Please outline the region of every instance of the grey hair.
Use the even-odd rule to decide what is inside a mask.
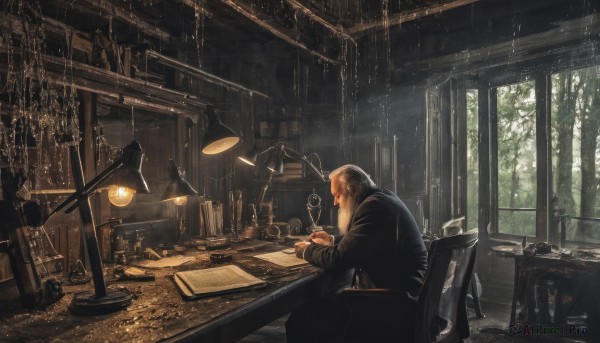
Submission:
[[[359,198],[368,192],[376,188],[375,184],[364,170],[357,166],[352,164],[348,164],[337,168],[329,174],[329,179],[337,178],[338,181],[345,191],[356,194]]]

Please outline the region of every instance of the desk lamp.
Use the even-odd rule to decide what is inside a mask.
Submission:
[[[266,183],[261,190],[257,203],[260,212],[260,210],[266,193],[270,185],[273,176],[283,174],[284,168],[283,158],[287,158],[301,162],[307,165],[308,169],[314,173],[318,178],[324,182],[328,182],[323,174],[314,164],[309,161],[307,157],[299,152],[287,147],[283,142],[278,142],[278,143],[259,153],[256,153],[256,149],[253,149],[247,153],[237,157],[247,164],[255,166],[257,160],[260,156],[268,153],[267,163],[267,167],[270,171],[269,176]]]
[[[243,154],[238,156],[239,159],[245,163],[252,166],[255,166],[258,156],[258,152],[256,148],[254,148]]]
[[[239,142],[239,136],[229,127],[223,124],[212,105],[208,105],[205,112],[208,120],[208,127],[203,137],[201,148],[202,153],[211,155],[223,152],[231,148]]]
[[[128,292],[116,290],[108,290],[104,278],[104,272],[97,239],[93,217],[88,197],[93,192],[101,186],[108,185],[115,185],[129,188],[139,193],[149,193],[149,189],[141,173],[141,167],[143,152],[140,145],[136,140],[122,150],[121,157],[87,184],[84,181],[80,155],[76,144],[70,145],[70,157],[73,176],[77,191],[70,196],[46,216],[42,208],[36,213],[30,209],[28,219],[28,225],[41,225],[53,215],[71,203],[76,202],[64,212],[68,213],[78,206],[83,227],[95,291],[84,291],[75,294],[69,308],[73,313],[82,314],[107,314],[125,308],[131,304],[132,296]]]
[[[283,154],[283,145],[281,145],[281,149],[277,149],[277,148],[270,153],[268,157],[266,165],[267,169],[271,171],[274,175],[282,175],[284,171]]]
[[[183,176],[184,174],[177,166],[171,158],[171,165],[169,171],[170,178],[170,182],[161,198],[161,201],[167,201],[172,200],[176,205],[180,206],[186,203],[188,196],[197,195],[198,193],[188,182]]]
[[[178,238],[182,237],[185,230],[185,225],[183,221],[183,216],[180,216],[179,209],[186,203],[189,196],[197,195],[198,193],[183,177],[184,173],[180,170],[172,159],[169,171],[170,179],[171,180],[161,198],[161,202],[172,201],[177,207],[177,217],[178,225],[177,234]]]

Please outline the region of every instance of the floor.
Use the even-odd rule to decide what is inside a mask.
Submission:
[[[465,340],[465,343],[481,343],[485,342],[498,343],[542,342],[557,343],[564,343],[593,342],[584,335],[572,335],[568,337],[561,337],[550,334],[533,334],[527,335],[510,333],[508,326],[510,315],[510,304],[499,303],[483,300],[481,304],[485,318],[477,318],[473,310],[469,309],[469,320],[471,332],[471,337]],[[276,320],[238,341],[240,343],[286,343],[285,330],[285,325],[286,315]]]

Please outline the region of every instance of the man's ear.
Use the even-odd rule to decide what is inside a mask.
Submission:
[[[354,187],[350,185],[347,186],[348,196],[355,198],[357,197],[358,190]]]

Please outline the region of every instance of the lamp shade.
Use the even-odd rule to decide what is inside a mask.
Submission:
[[[267,161],[267,168],[272,171],[275,175],[282,175],[284,170],[284,166],[283,159],[279,151],[274,151],[269,157]]]
[[[207,105],[206,112],[208,119],[208,128],[205,134],[204,133],[201,149],[204,154],[217,154],[228,150],[239,142],[239,137],[232,129],[221,122],[215,111],[213,106]]]
[[[141,168],[143,157],[143,152],[140,144],[136,141],[134,141],[123,149],[121,158],[122,162],[122,166],[114,173],[107,183],[109,185],[115,185],[121,187],[125,187],[133,190],[137,193],[144,194],[150,193],[149,189],[146,182],[141,173]]]
[[[178,198],[185,197],[193,195],[197,195],[198,193],[183,177],[183,175],[172,159],[171,164],[169,171],[171,180],[166,189],[162,197],[161,196],[161,201],[165,201],[174,200]]]
[[[255,167],[258,156],[256,149],[253,149],[249,151],[242,155],[238,156],[239,159],[248,164]]]
[[[120,165],[107,176],[106,180],[100,183],[100,186],[108,186],[108,196],[109,200],[113,205],[121,207],[129,204],[136,193],[145,194],[151,193],[150,192],[146,182],[141,173],[141,166],[144,154],[138,141],[134,141],[123,149],[120,159]]]

